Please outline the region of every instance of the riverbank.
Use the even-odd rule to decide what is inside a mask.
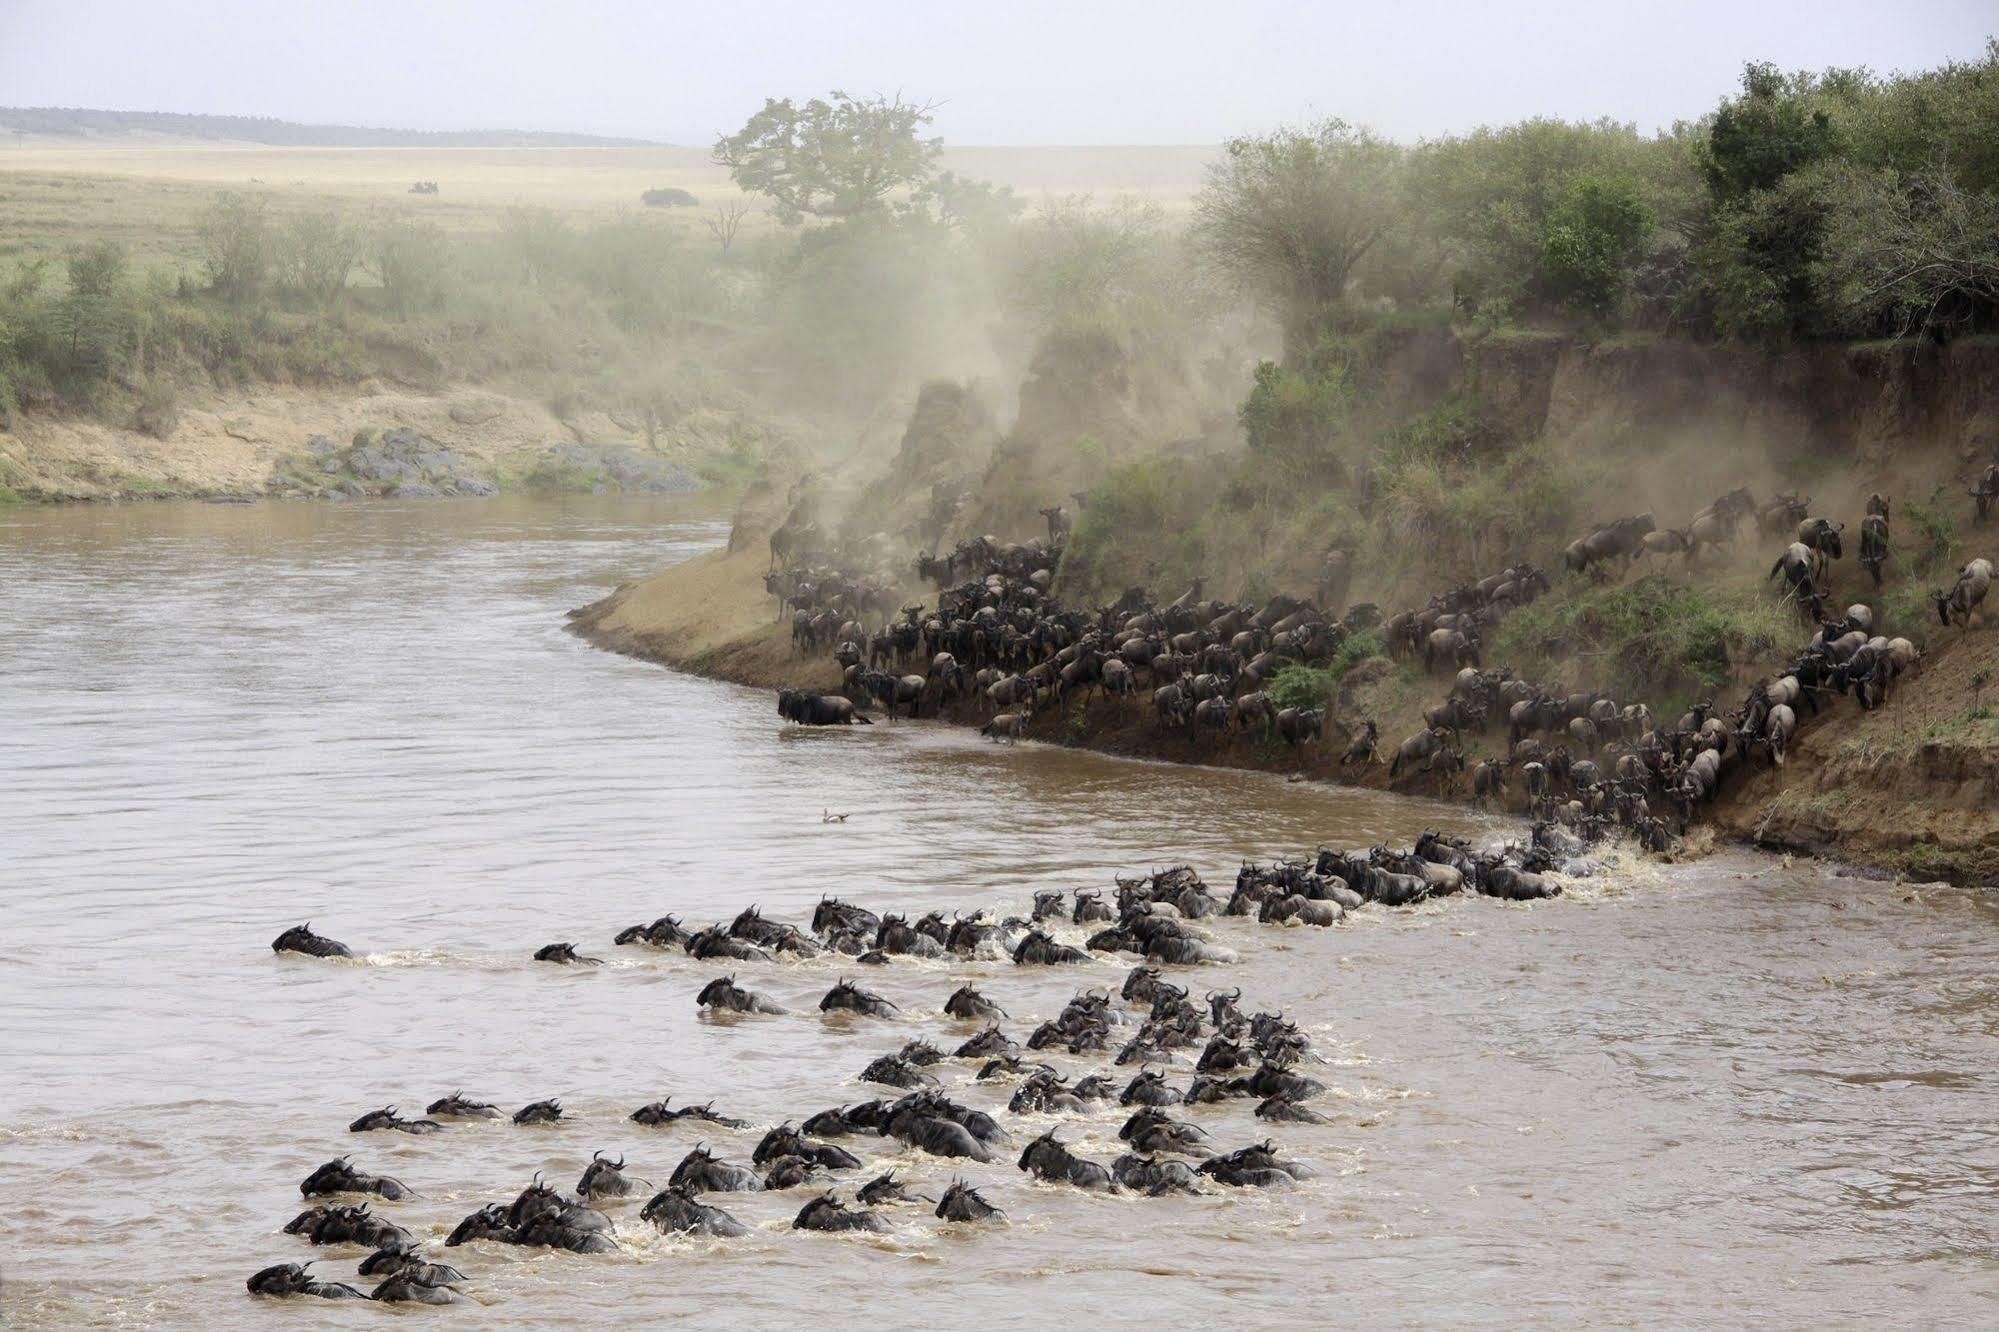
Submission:
[[[24,416],[13,430],[0,429],[0,499],[59,502],[186,498],[355,498],[371,494],[486,494],[498,491],[678,493],[743,479],[781,432],[723,411],[697,411],[649,438],[638,426],[598,411],[562,414],[531,398],[473,385],[427,393],[370,384],[357,389],[264,389],[183,410],[171,430],[155,435],[78,416]]]
[[[1738,842],[1854,861],[1917,879],[1999,883],[1999,718],[1974,695],[1972,676],[1999,658],[1999,628],[1988,628],[1940,636],[1918,674],[1899,682],[1888,705],[1868,714],[1846,699],[1806,724],[1785,768],[1753,765],[1732,775],[1707,813],[1717,830]],[[633,583],[571,613],[571,629],[596,646],[706,677],[759,688],[796,687],[830,693],[839,689],[840,670],[827,654],[797,655],[761,581],[768,559],[759,542],[738,541],[736,549],[711,552]],[[1342,767],[1343,739],[1331,720],[1323,743],[1293,748],[1262,731],[1215,736],[1158,728],[1142,696],[1123,705],[1106,700],[1040,713],[1027,726],[1030,739],[1118,755],[1297,776],[1301,779],[1459,800],[1470,799],[1469,782],[1428,777],[1391,783],[1386,763]],[[1422,725],[1422,711],[1441,697],[1446,682],[1425,680],[1416,669],[1377,659],[1356,669],[1342,685],[1337,717],[1376,720],[1384,750]],[[968,700],[944,709],[946,721],[975,726],[987,718],[982,703]],[[1502,750],[1504,736],[1466,736],[1469,763]],[[1524,807],[1523,793],[1513,791],[1506,804]]]

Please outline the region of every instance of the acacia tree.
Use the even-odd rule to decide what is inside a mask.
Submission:
[[[881,96],[861,100],[835,90],[828,99],[814,99],[799,107],[789,99],[771,99],[735,134],[717,140],[712,160],[728,169],[739,188],[771,198],[777,219],[790,226],[805,217],[848,218],[883,207],[897,189],[920,190],[932,178],[942,147],[941,139],[920,137],[920,131],[932,121],[932,106]]]
[[[1322,313],[1339,302],[1357,264],[1384,235],[1395,213],[1398,148],[1368,131],[1335,119],[1302,129],[1283,129],[1264,136],[1239,138],[1226,143],[1226,157],[1210,167],[1207,182],[1196,202],[1193,234],[1199,247],[1221,270],[1281,317],[1294,350],[1309,336]]]

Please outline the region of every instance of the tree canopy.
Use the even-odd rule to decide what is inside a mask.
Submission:
[[[880,95],[863,100],[835,90],[828,99],[812,99],[801,106],[788,99],[771,99],[735,134],[717,140],[713,161],[728,168],[740,189],[770,197],[777,219],[791,225],[806,217],[844,219],[885,207],[896,190],[917,190],[930,182],[943,147],[940,139],[920,137],[932,118],[930,107]]]
[[[1354,269],[1390,226],[1398,207],[1395,176],[1400,154],[1394,145],[1344,121],[1330,120],[1302,129],[1285,128],[1266,135],[1229,141],[1224,157],[1210,168],[1207,183],[1195,204],[1194,236],[1199,246],[1218,268],[1296,328],[1340,300]]]

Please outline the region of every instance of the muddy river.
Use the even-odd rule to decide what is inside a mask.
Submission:
[[[1224,893],[1240,860],[1454,830],[1501,838],[1513,825],[1407,799],[1027,746],[1007,750],[925,722],[811,734],[782,728],[767,696],[596,652],[563,631],[563,611],[726,536],[699,500],[0,509],[0,1320],[11,1326],[368,1326],[397,1311],[338,1302],[253,1302],[242,1283],[261,1266],[317,1256],[322,1277],[355,1281],[359,1253],[282,1234],[309,1171],[342,1152],[420,1196],[378,1206],[437,1249],[458,1218],[544,1174],[569,1187],[600,1148],[661,1184],[697,1140],[743,1162],[767,1125],[883,1093],[856,1080],[868,1060],[920,1035],[948,1046],[974,1031],[936,1012],[961,979],[976,979],[1023,1035],[1083,984],[1117,984],[1123,967],[1017,969],[1007,962],[900,962],[864,978],[903,1009],[893,1021],[822,1017],[816,999],[850,965],[829,959],[735,970],[793,1013],[728,1023],[697,1018],[694,994],[720,967],[610,942],[619,927],[665,914],[724,920],[749,903],[801,924],[826,892],[882,909],[1024,908],[1034,888],[1108,887],[1111,875],[1188,861]],[[1245,1008],[1284,1008],[1314,1035],[1330,1125],[1265,1128],[1246,1101],[1182,1111],[1226,1150],[1269,1135],[1321,1173],[1299,1189],[1152,1200],[1029,1183],[1006,1159],[962,1171],[1012,1218],[972,1233],[899,1208],[890,1234],[839,1238],[787,1229],[809,1192],[715,1196],[754,1231],[734,1241],[661,1238],[630,1204],[611,1205],[621,1251],[595,1258],[482,1244],[452,1249],[482,1324],[880,1325],[1566,1323],[1999,1323],[1999,905],[1989,894],[1891,885],[1729,851],[1683,868],[1618,863],[1547,904],[1456,899],[1321,929],[1214,924],[1240,963],[1189,972],[1194,990],[1241,985]],[[392,1103],[409,1115],[454,1089],[507,1108],[559,1096],[558,1125],[461,1124],[428,1138],[346,1132],[358,1113]],[[639,1127],[627,1113],[662,1096],[713,1101],[754,1128]],[[1008,1088],[947,1063],[945,1083],[1027,1140],[1056,1120],[1003,1116]],[[893,1166],[933,1195],[955,1172],[885,1141],[849,1140],[872,1168]],[[363,955],[352,963],[273,955],[269,940],[303,920]],[[1121,1111],[1060,1120],[1077,1151],[1108,1163]],[[529,961],[559,939],[610,962],[576,970]],[[1108,1061],[1055,1055],[1073,1073]]]

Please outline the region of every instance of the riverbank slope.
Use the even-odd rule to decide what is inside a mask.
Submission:
[[[1925,879],[1999,883],[1999,710],[1982,702],[1972,676],[1999,660],[1999,626],[1941,636],[1918,673],[1899,682],[1889,705],[1869,714],[1843,699],[1806,724],[1786,766],[1772,769],[1759,760],[1732,775],[1707,815],[1730,838],[1775,848],[1849,859]],[[802,656],[792,650],[788,625],[774,620],[761,580],[768,559],[759,542],[737,541],[736,548],[714,551],[631,584],[571,614],[572,630],[599,647],[712,678],[764,689],[784,685],[829,692],[839,688],[838,666],[824,653]],[[1296,775],[1302,779],[1468,800],[1469,783],[1430,776],[1391,782],[1386,763],[1343,767],[1344,738],[1331,722],[1324,743],[1293,748],[1260,731],[1213,736],[1157,727],[1142,698],[1120,707],[1107,699],[1043,712],[1027,726],[1032,739],[1134,757]],[[1376,657],[1356,668],[1341,687],[1337,717],[1375,719],[1385,748],[1421,726],[1421,714],[1446,688],[1409,668]],[[945,709],[944,720],[976,726],[987,718],[982,705],[968,700]],[[1503,736],[1467,737],[1466,756],[1472,763],[1503,748]]]

